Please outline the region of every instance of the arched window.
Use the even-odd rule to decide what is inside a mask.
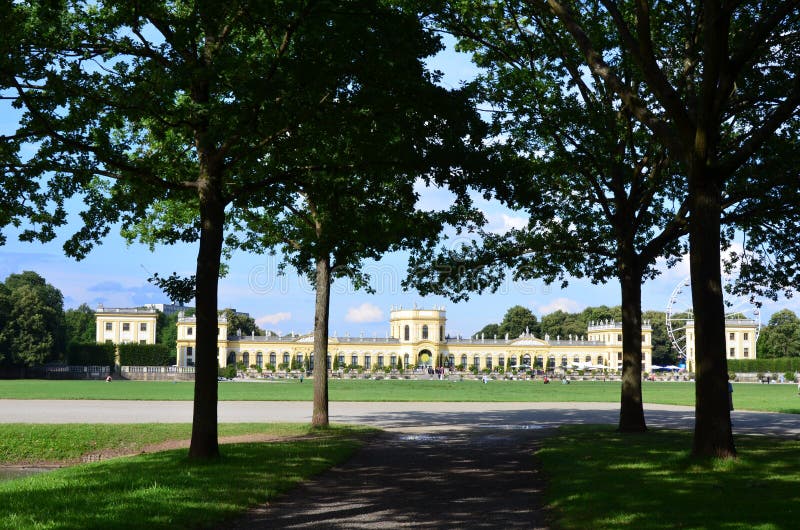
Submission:
[[[473,362],[473,364],[476,369],[480,369],[480,359],[479,355],[474,355]]]
[[[351,365],[353,366],[357,366],[358,364],[358,358],[357,354],[352,354],[351,357]]]
[[[405,341],[409,341],[410,339],[410,328],[407,324],[404,328],[404,339]]]
[[[242,355],[242,364],[246,367],[244,368],[249,368],[249,352],[245,351]]]
[[[365,355],[364,360],[364,369],[368,370],[371,369],[371,356],[369,355]]]
[[[377,363],[378,367],[383,368],[384,366],[384,356],[381,354],[379,354],[377,358]]]
[[[491,355],[487,355],[485,359],[485,363],[486,367],[487,368],[491,370],[493,366],[493,360]]]
[[[585,362],[591,364],[591,357],[590,355],[586,355],[585,360]]]
[[[423,325],[422,328],[422,339],[427,341],[429,333],[427,325]]]
[[[467,368],[467,356],[466,354],[462,354],[461,357],[461,364],[462,370],[466,370]]]
[[[263,356],[262,352],[257,352],[256,357],[256,365],[260,367],[263,367]]]
[[[276,365],[277,360],[276,356],[276,353],[274,352],[270,352],[269,355],[269,362],[274,368]]]
[[[284,364],[289,365],[290,361],[290,356],[289,352],[284,352],[283,355],[283,363],[286,363]]]
[[[409,366],[409,362],[410,358],[409,354],[405,354],[404,359],[404,366],[407,368]]]

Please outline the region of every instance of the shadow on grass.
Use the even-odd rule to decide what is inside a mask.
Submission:
[[[551,480],[547,499],[559,515],[559,522],[565,528],[785,528],[797,528],[797,514],[792,508],[800,499],[796,479],[800,474],[800,465],[796,457],[800,444],[792,440],[778,440],[765,437],[737,437],[740,457],[734,460],[699,460],[688,457],[692,433],[673,431],[656,431],[646,435],[622,436],[607,427],[570,427],[563,430],[538,453]]]
[[[231,444],[223,447],[223,458],[217,461],[202,463],[189,462],[185,450],[168,451],[61,469],[42,475],[0,484],[0,528],[164,528],[212,526],[252,505],[264,502],[292,487],[300,481],[348,458],[359,445],[354,439],[327,437],[282,443]]]

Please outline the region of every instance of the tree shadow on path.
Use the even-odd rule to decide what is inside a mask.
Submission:
[[[425,528],[547,528],[547,514],[543,507],[542,491],[545,483],[533,454],[549,430],[509,426],[503,429],[479,428],[469,430],[429,433],[384,433],[374,438],[351,460],[324,473],[316,479],[289,492],[273,503],[251,510],[241,519],[227,523],[219,528],[395,528],[402,527]]]

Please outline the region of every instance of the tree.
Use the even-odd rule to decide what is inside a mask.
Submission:
[[[542,316],[541,325],[541,333],[550,337],[551,340],[556,339],[565,339],[571,335],[578,336],[587,333],[586,325],[581,320],[578,314],[574,314],[568,313],[562,310],[557,310],[555,312]]]
[[[96,321],[94,312],[87,304],[83,303],[77,308],[66,310],[64,314],[65,331],[66,335],[65,340],[66,344],[76,343],[89,344],[97,342],[96,337]]]
[[[641,389],[641,285],[657,273],[654,267],[659,256],[672,263],[685,251],[679,239],[686,232],[686,212],[673,162],[663,147],[616,99],[600,77],[589,73],[569,34],[536,4],[479,2],[450,3],[436,15],[438,24],[457,36],[462,49],[472,52],[474,61],[485,69],[475,84],[476,97],[492,106],[493,131],[504,140],[497,147],[500,155],[512,161],[509,176],[474,183],[482,192],[493,195],[510,208],[529,214],[529,226],[503,234],[481,233],[481,240],[431,260],[428,254],[414,260],[415,267],[432,261],[439,270],[430,279],[438,292],[460,292],[471,287],[496,289],[510,269],[514,279],[542,278],[549,283],[559,280],[566,286],[568,277],[588,277],[596,284],[615,278],[620,284],[622,302],[623,366],[619,430],[626,433],[646,431]],[[624,71],[620,82],[632,87],[642,82],[638,70],[628,67],[632,59],[624,52],[607,59]],[[606,43],[606,25],[587,19],[583,28]],[[566,329],[551,325],[552,335],[578,335],[579,325]],[[440,270],[448,268],[456,273],[447,278]]]
[[[228,323],[228,329],[233,333],[240,333],[243,335],[253,335],[260,336],[264,335],[264,331],[259,328],[251,316],[237,312],[230,308],[226,308],[222,312]]]
[[[10,301],[7,319],[0,333],[0,342],[6,346],[8,354],[8,361],[13,364],[29,366],[38,365],[60,358],[65,351],[64,327],[63,296],[59,290],[46,282],[44,278],[32,271],[25,271],[20,274],[12,274],[4,281]]]
[[[510,338],[516,338],[522,336],[523,333],[528,333],[539,334],[539,324],[537,318],[530,309],[520,305],[516,305],[508,309],[504,316],[503,320],[500,324],[498,329],[499,335],[505,336],[507,333]]]
[[[177,327],[178,313],[173,313],[169,315],[165,314],[164,312],[158,311],[156,325],[156,343],[165,345],[169,351],[176,351],[177,337]]]
[[[487,324],[487,325],[475,334],[480,337],[485,337],[492,338],[500,336],[500,325],[496,323]]]
[[[363,260],[378,259],[387,251],[421,247],[434,242],[446,222],[454,223],[471,219],[471,210],[463,202],[444,212],[425,212],[417,209],[418,193],[415,188],[418,178],[438,183],[446,181],[456,166],[463,171],[480,145],[483,128],[477,115],[460,92],[450,92],[436,85],[425,70],[422,60],[441,48],[437,38],[424,30],[414,14],[399,14],[382,19],[381,42],[372,42],[370,62],[362,66],[383,82],[349,89],[338,97],[326,132],[311,132],[325,138],[309,156],[308,166],[328,168],[299,177],[295,199],[287,203],[284,211],[262,214],[249,220],[247,228],[253,232],[246,239],[256,242],[253,250],[279,247],[287,263],[314,282],[316,295],[314,326],[314,398],[312,425],[324,428],[329,424],[327,370],[329,306],[331,284],[337,278],[347,278],[357,287],[369,289],[368,280],[361,272]]]
[[[0,88],[23,112],[12,153],[3,152],[3,162],[25,182],[52,173],[51,190],[59,200],[81,190],[88,209],[82,213],[85,226],[64,246],[68,254],[81,258],[118,222],[150,243],[199,242],[195,275],[189,282],[196,300],[197,334],[195,397],[190,458],[217,458],[217,289],[227,225],[249,208],[253,198],[281,205],[292,191],[295,177],[310,172],[305,154],[321,140],[309,134],[316,122],[327,118],[339,92],[376,81],[362,66],[368,56],[363,45],[382,36],[375,28],[385,15],[391,18],[398,10],[393,6],[370,0],[307,3],[240,1],[222,4],[177,0],[146,3],[76,1],[66,5],[46,3],[15,4],[2,14],[3,25],[14,30],[3,42]],[[19,154],[23,147],[36,146],[26,161]]]
[[[784,309],[773,314],[770,318],[768,323],[761,331],[758,341],[757,354],[759,358],[770,358],[779,357],[800,356],[800,320],[792,310]]]
[[[677,9],[662,2],[652,8],[645,2],[628,3],[603,0],[600,12],[594,5],[547,0],[551,12],[569,32],[594,76],[598,76],[637,122],[651,131],[667,148],[687,177],[690,259],[697,359],[696,420],[692,451],[697,456],[731,457],[736,455],[728,408],[727,363],[725,353],[725,321],[720,266],[721,248],[729,243],[734,231],[721,231],[726,216],[746,227],[771,227],[755,231],[758,237],[746,242],[748,250],[764,244],[781,258],[774,263],[786,263],[797,257],[798,246],[786,229],[797,224],[796,171],[783,169],[796,164],[797,110],[800,105],[800,57],[796,0],[772,2],[767,6],[757,2],[688,2]],[[623,81],[627,70],[607,61],[609,46],[581,27],[590,18],[595,22],[600,16],[616,36],[614,47],[630,54],[631,66],[641,72],[642,85],[632,87]],[[787,287],[796,283],[797,268],[779,272],[773,279]],[[778,188],[777,196],[764,191]],[[779,227],[775,237],[769,231]],[[640,96],[644,88],[649,97]]]
[[[652,349],[652,363],[658,365],[674,365],[678,363],[677,354],[672,348],[672,345],[667,334],[666,325],[666,315],[665,311],[648,310],[642,313],[643,319],[650,322],[652,331],[651,335]]]

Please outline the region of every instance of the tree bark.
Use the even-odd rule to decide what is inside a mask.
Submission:
[[[696,393],[696,418],[692,451],[693,456],[729,458],[736,456],[729,410],[724,308],[720,268],[721,195],[717,180],[703,164],[696,164],[690,171],[689,190],[691,203],[690,244],[690,262],[692,298],[695,323]]]
[[[189,457],[193,459],[210,459],[219,457],[217,415],[218,393],[218,344],[217,340],[218,320],[218,281],[223,239],[224,217],[224,203],[220,198],[216,179],[206,176],[199,180],[200,212],[201,229],[196,271],[196,340],[195,385],[192,433],[189,452]]]
[[[620,282],[621,287],[622,335],[623,363],[620,414],[618,431],[624,433],[643,432],[647,431],[643,409],[642,390],[642,324],[641,295],[642,275],[632,249],[622,251]]]
[[[330,289],[331,283],[330,260],[327,256],[316,261],[316,292],[314,330],[314,349],[315,361],[313,370],[314,380],[314,391],[312,421],[312,427],[323,428],[329,425],[328,375],[327,368]]]

